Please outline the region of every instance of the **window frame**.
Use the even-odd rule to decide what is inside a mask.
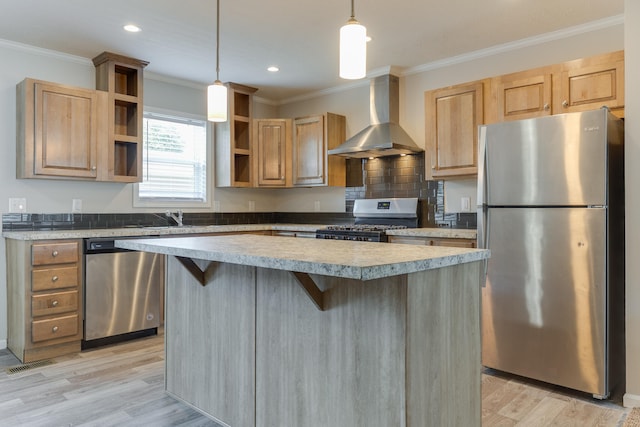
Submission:
[[[143,208],[147,207],[160,208],[211,208],[212,204],[212,179],[213,175],[212,160],[212,126],[205,116],[198,115],[177,111],[150,107],[144,106],[143,116],[146,117],[155,115],[159,118],[164,117],[180,119],[201,121],[205,123],[205,138],[206,182],[205,201],[188,201],[181,199],[156,199],[140,198],[139,192],[140,188],[139,183],[134,183],[133,190],[133,207],[138,207]]]

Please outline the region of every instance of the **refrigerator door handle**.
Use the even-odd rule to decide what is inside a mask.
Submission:
[[[483,249],[488,249],[488,231],[489,224],[488,217],[489,213],[486,206],[479,206],[477,210],[477,247]],[[486,287],[486,280],[488,272],[488,259],[483,259],[483,269],[481,277],[482,281],[482,288]]]
[[[484,206],[487,192],[487,180],[485,175],[486,167],[486,126],[482,125],[478,127],[478,172],[477,195],[477,203],[478,207]]]
[[[486,167],[486,126],[478,126],[478,173],[477,196],[477,247],[484,249],[488,249],[488,240],[487,242],[488,230],[485,228],[488,226],[487,217],[488,212],[485,203],[487,191],[487,180],[485,175]],[[486,279],[488,271],[488,259],[483,260],[483,270],[481,278],[482,287],[486,287]]]

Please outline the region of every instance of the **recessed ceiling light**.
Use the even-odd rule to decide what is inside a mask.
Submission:
[[[273,72],[277,72],[279,71],[279,67],[275,66],[269,66],[267,69],[268,71]]]
[[[128,24],[123,27],[124,29],[125,30],[129,32],[140,32],[141,30],[142,29],[137,26],[132,24]]]

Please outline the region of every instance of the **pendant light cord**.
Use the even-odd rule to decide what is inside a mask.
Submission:
[[[216,81],[219,81],[219,45],[220,45],[219,41],[220,13],[220,0],[217,0],[216,24]]]
[[[355,19],[354,6],[354,0],[351,0],[351,19]]]

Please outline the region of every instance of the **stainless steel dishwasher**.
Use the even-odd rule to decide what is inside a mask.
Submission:
[[[88,348],[139,337],[155,334],[160,323],[160,300],[161,290],[164,286],[164,273],[165,259],[164,255],[143,252],[131,251],[115,247],[113,238],[94,238],[85,240],[84,251],[85,259],[84,296],[84,337],[81,348]]]

